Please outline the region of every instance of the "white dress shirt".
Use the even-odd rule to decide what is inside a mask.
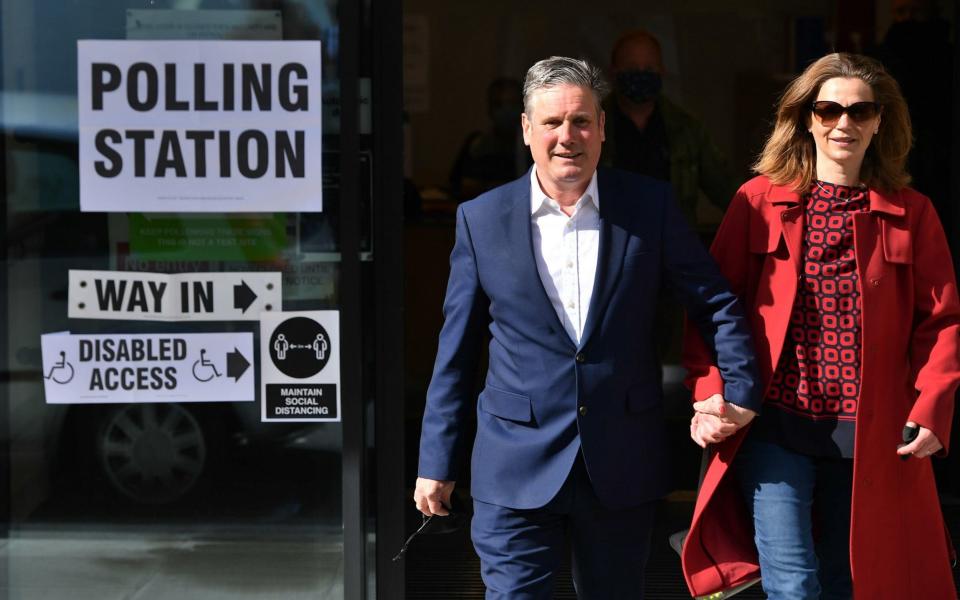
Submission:
[[[535,167],[531,169],[531,212],[533,248],[539,275],[547,295],[567,333],[574,342],[579,344],[587,317],[592,295],[598,260],[599,238],[599,203],[596,172],[593,176],[583,196],[579,198],[571,215],[567,216],[556,201],[548,197],[541,189]]]

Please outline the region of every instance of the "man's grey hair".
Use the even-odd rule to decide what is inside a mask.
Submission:
[[[603,76],[601,69],[584,60],[558,56],[553,56],[537,62],[528,69],[523,86],[523,93],[524,109],[529,117],[531,113],[530,101],[533,94],[543,89],[561,85],[573,85],[590,89],[595,97],[598,113],[600,112],[602,99],[609,93],[610,88]]]

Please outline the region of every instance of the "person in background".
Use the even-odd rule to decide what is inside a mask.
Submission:
[[[493,80],[487,88],[487,113],[490,120],[490,128],[485,131],[473,131],[463,142],[450,172],[450,187],[452,197],[459,202],[475,197],[481,193],[515,179],[527,171],[531,163],[529,154],[524,146],[518,119],[523,110],[523,97],[520,81],[506,77]]]
[[[697,226],[697,204],[701,193],[720,210],[725,209],[736,187],[724,158],[712,141],[703,125],[667,98],[661,91],[665,70],[659,41],[651,33],[642,30],[624,32],[614,44],[611,54],[610,72],[614,82],[614,92],[603,102],[607,115],[606,140],[600,164],[643,174],[669,183],[673,186],[676,202],[691,226]],[[658,353],[664,362],[675,364],[679,361],[683,316],[681,308],[670,297],[662,296],[658,301],[656,338]]]
[[[930,199],[910,188],[905,166],[911,142],[911,121],[897,82],[873,59],[851,54],[830,54],[814,62],[788,86],[778,105],[775,126],[754,168],[759,174],[736,192],[711,249],[751,320],[764,393],[763,413],[750,424],[752,412],[708,397],[723,384],[710,353],[690,329],[684,352],[695,401],[690,434],[699,445],[718,444],[703,481],[682,557],[690,592],[700,595],[755,577],[758,564],[764,590],[772,600],[956,598],[950,565],[952,550],[939,503],[930,459],[946,454],[960,373],[960,303],[946,236]]]
[[[710,202],[724,210],[736,188],[725,159],[712,141],[704,126],[665,96],[661,91],[665,72],[660,44],[652,34],[643,30],[633,30],[622,34],[614,44],[611,54],[610,72],[614,82],[614,94],[603,103],[608,116],[605,143],[601,164],[639,173],[672,183],[678,204],[689,222],[695,226],[697,201],[701,191]]]

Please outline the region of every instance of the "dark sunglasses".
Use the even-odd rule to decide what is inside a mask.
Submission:
[[[448,507],[449,515],[445,516],[434,515],[429,517],[422,514],[421,526],[409,536],[398,553],[391,561],[398,561],[406,554],[412,541],[420,534],[445,534],[455,532],[462,528],[469,522],[470,516],[461,505],[459,498],[455,495],[451,497],[452,504]]]
[[[839,120],[843,113],[847,113],[850,119],[855,122],[860,123],[871,120],[877,116],[881,110],[881,106],[875,102],[863,101],[854,103],[848,106],[844,106],[836,102],[830,101],[814,101],[811,106],[811,110],[821,123],[826,125],[834,123]]]

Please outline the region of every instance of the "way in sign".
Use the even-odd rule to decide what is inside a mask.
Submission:
[[[75,318],[125,319],[130,320],[258,320],[260,312],[280,309],[282,301],[280,273],[192,273],[169,275],[165,274],[117,271],[89,271],[71,270],[70,275],[69,317]]]
[[[95,279],[97,302],[101,311],[120,311],[150,313],[161,313],[163,296],[167,288],[167,283],[106,279]],[[180,282],[180,300],[181,312],[212,313],[214,309],[213,300],[213,281],[208,281]],[[194,303],[191,309],[191,295]],[[149,300],[146,292],[149,287]]]

